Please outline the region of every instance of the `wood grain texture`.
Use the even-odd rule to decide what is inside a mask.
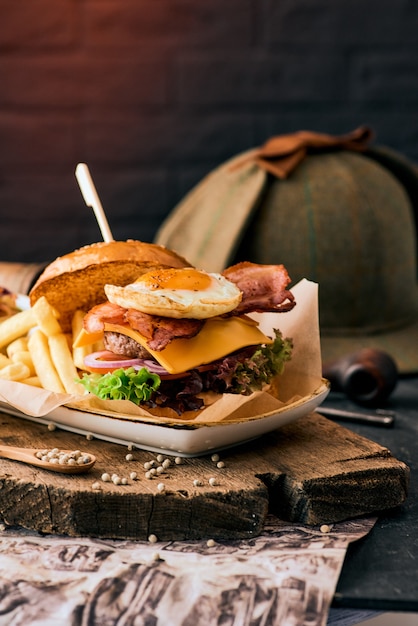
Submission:
[[[210,456],[183,460],[178,466],[171,456],[171,466],[157,477],[145,478],[144,463],[156,459],[157,454],[137,449],[132,451],[133,460],[126,460],[127,448],[98,440],[87,441],[84,437],[61,430],[49,431],[45,426],[0,413],[1,437],[4,444],[34,447],[55,447],[85,450],[98,456],[96,464],[89,474],[65,476],[12,461],[0,460],[0,515],[7,524],[18,525],[41,532],[107,538],[146,539],[153,533],[160,540],[210,538],[249,538],[261,533],[268,511],[288,521],[310,524],[330,523],[398,506],[408,497],[409,467],[393,457],[387,449],[336,424],[317,414],[312,414],[248,444],[220,453],[225,468],[218,468]],[[101,480],[103,472],[128,478],[128,485],[119,485]],[[165,491],[159,492],[159,483],[164,483]],[[137,473],[137,479],[129,478],[132,471]],[[210,478],[215,478],[216,485],[209,484]]]

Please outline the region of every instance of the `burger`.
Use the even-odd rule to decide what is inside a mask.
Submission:
[[[25,297],[11,292],[7,288],[0,286],[0,322],[22,310],[22,308],[26,308]]]
[[[193,267],[184,259],[166,248],[140,242],[129,242],[130,247],[135,249],[134,261],[131,254],[125,259],[110,260],[109,244],[94,246],[95,261],[92,268],[92,249],[88,247],[74,252],[75,264],[66,258],[64,272],[49,272],[50,279],[38,281],[33,290],[32,298],[41,293],[55,306],[61,306],[60,315],[67,319],[69,309],[83,308],[80,304],[93,303],[86,311],[82,331],[73,343],[76,348],[96,345],[101,341],[102,349],[91,352],[85,358],[81,382],[88,391],[104,399],[127,399],[151,409],[171,408],[178,414],[203,408],[209,394],[239,393],[247,395],[264,388],[282,371],[285,363],[291,356],[292,340],[283,338],[278,328],[270,338],[264,334],[250,314],[254,312],[274,311],[283,313],[295,307],[294,295],[287,289],[290,279],[284,265],[262,265],[245,262],[229,267],[221,273],[210,273]],[[53,298],[58,283],[62,286],[61,296]]]

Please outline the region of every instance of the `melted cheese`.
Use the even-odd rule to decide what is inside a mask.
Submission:
[[[147,344],[147,339],[138,332],[127,326],[105,323],[105,330],[122,333],[132,338],[146,348],[156,361],[160,363],[167,371],[174,374],[181,373],[198,366],[217,360],[228,354],[247,346],[271,343],[271,339],[265,336],[258,327],[257,323],[248,318],[232,317],[227,319],[217,318],[208,319],[199,333],[194,337],[187,339],[175,339],[167,347],[160,351],[150,350]],[[99,341],[102,337],[97,334],[91,335],[82,330],[74,345],[78,347]]]

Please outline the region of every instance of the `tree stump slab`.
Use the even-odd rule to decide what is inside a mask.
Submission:
[[[0,515],[6,523],[45,533],[108,538],[145,540],[154,534],[159,540],[251,538],[262,532],[267,513],[272,513],[285,520],[311,525],[336,522],[366,514],[374,513],[401,505],[408,495],[409,468],[391,455],[389,450],[315,413],[249,443],[219,453],[221,466],[210,456],[177,460],[173,457],[163,456],[171,462],[167,468],[155,453],[137,449],[130,451],[125,447],[96,439],[91,441],[80,435],[57,429],[50,432],[45,425],[0,413],[1,443],[26,447],[80,449],[95,454],[98,460],[90,473],[75,475],[63,475],[18,462],[0,459]],[[127,480],[126,485],[102,479],[105,473]],[[145,464],[151,462],[157,473],[149,477]]]

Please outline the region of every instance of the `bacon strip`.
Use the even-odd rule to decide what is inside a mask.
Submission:
[[[178,319],[152,315],[140,312],[134,309],[127,309],[126,316],[126,320],[132,328],[138,331],[148,339],[147,344],[149,348],[155,351],[160,351],[166,347],[173,339],[180,338],[190,338],[198,334],[204,324],[204,320],[190,319]]]
[[[173,339],[180,338],[190,338],[198,334],[204,324],[204,320],[186,319],[178,319],[152,315],[140,312],[134,309],[126,309],[110,302],[105,302],[94,307],[88,312],[84,318],[83,325],[87,333],[98,333],[103,332],[105,323],[122,325],[127,324],[133,329],[138,331],[148,340],[147,344],[149,348],[155,351],[160,351],[166,347]]]
[[[227,279],[236,284],[243,294],[241,302],[238,306],[231,314],[236,315],[253,312],[283,312],[290,311],[296,304],[293,294],[286,289],[291,280],[286,269],[283,265],[268,265],[256,264],[249,262],[242,262],[225,269],[223,274]]]
[[[125,317],[126,309],[110,302],[106,302],[95,306],[85,315],[83,322],[84,331],[91,334],[99,333],[104,331],[104,323],[121,324],[125,324]]]

